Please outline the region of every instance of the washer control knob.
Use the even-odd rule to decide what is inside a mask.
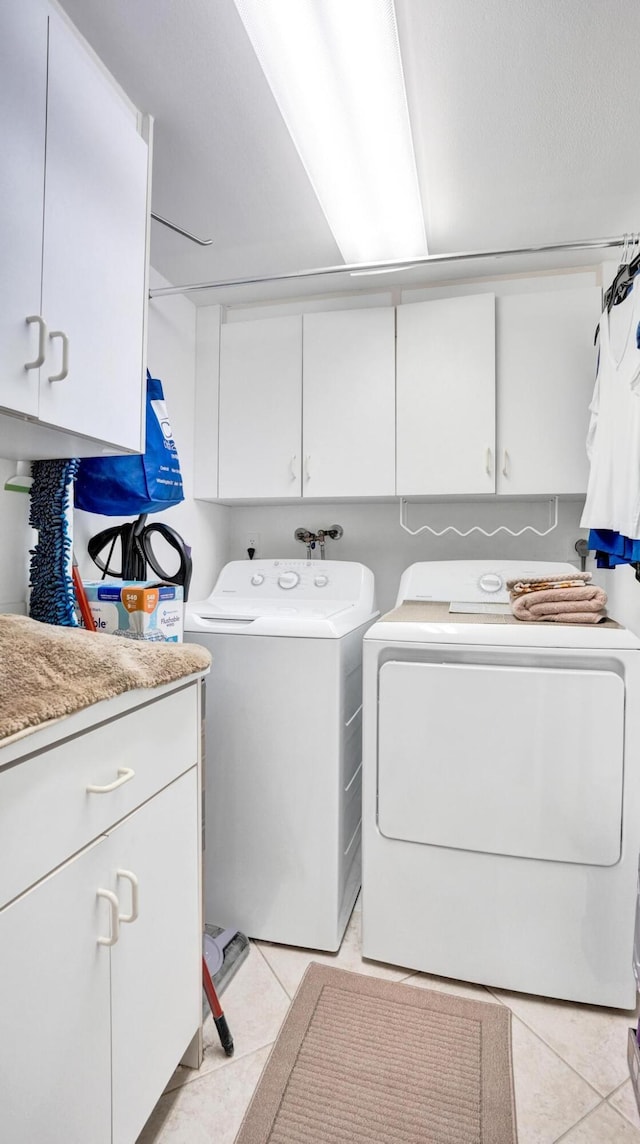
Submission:
[[[262,573],[254,573],[251,578],[251,584],[255,586],[259,586],[263,583],[265,578]]]
[[[315,586],[320,588],[324,587],[328,584],[329,580],[328,575],[320,574],[322,575],[317,575],[314,579]]]
[[[300,577],[298,573],[294,571],[285,571],[278,576],[278,585],[284,589],[292,589],[299,583]]]
[[[493,593],[499,591],[503,586],[503,579],[498,573],[486,573],[479,578],[478,585],[482,591]]]

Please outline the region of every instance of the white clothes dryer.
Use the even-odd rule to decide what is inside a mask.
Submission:
[[[212,666],[206,684],[205,841],[205,922],[237,929],[254,938],[324,950],[338,949],[361,883],[362,636],[376,616],[373,573],[361,563],[291,560],[236,561],[225,565],[208,600],[186,605],[185,639],[205,645],[212,653]]]
[[[367,630],[364,642],[363,812],[363,953],[366,957],[448,977],[559,998],[625,1008],[635,1006],[636,988],[632,965],[640,827],[640,639],[612,621],[594,625],[521,622],[512,617],[505,580],[538,574],[566,576],[576,570],[569,564],[458,561],[413,564],[402,576],[396,609]]]

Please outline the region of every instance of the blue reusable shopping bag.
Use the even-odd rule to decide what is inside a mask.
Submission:
[[[89,458],[81,460],[75,484],[74,504],[76,508],[109,516],[134,516],[144,513],[159,512],[183,501],[184,495],[178,455],[166,409],[161,381],[152,377],[147,370],[146,413],[146,446],[144,454],[116,457]]]

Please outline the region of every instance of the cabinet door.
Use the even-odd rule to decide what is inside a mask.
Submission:
[[[0,1139],[15,1144],[59,1144],[60,1140],[103,1144],[111,1141],[110,1018],[109,949],[97,943],[98,936],[110,936],[109,904],[95,895],[107,875],[103,839],[0,912]]]
[[[3,255],[0,270],[0,405],[27,415],[38,415],[39,369],[25,370],[25,363],[35,361],[38,355],[38,325],[26,323],[26,317],[40,314],[41,294],[42,221],[44,186],[47,57],[47,10],[43,0],[23,0],[19,3],[6,3],[0,6],[0,146],[2,157],[0,165],[0,249]]]
[[[495,340],[494,295],[486,294],[404,305],[397,309],[397,494],[402,495],[433,495],[491,493],[495,492]]]
[[[601,288],[588,286],[569,290],[502,297],[497,302],[498,466],[497,491],[504,494],[584,494],[587,488],[588,464],[585,445],[596,362],[593,340],[601,309]]]
[[[119,941],[112,949],[113,1144],[130,1144],[135,1140],[201,1021],[202,1007],[201,964],[202,947],[198,831],[198,798],[197,769],[193,768],[124,821],[110,836],[108,844],[115,889],[123,914],[130,915],[134,904],[131,873],[138,882],[138,916],[130,922],[121,921]]]
[[[219,498],[271,498],[300,497],[301,488],[302,316],[288,316],[251,322],[224,324],[221,330],[220,359]]]
[[[303,495],[313,497],[393,496],[395,491],[395,317],[393,308],[368,309],[306,314],[303,326]]]
[[[143,335],[148,147],[137,131],[136,117],[78,39],[54,11],[50,17],[42,308],[50,331],[63,331],[68,339],[68,376],[56,382],[47,379],[63,370],[61,337],[50,340],[41,386],[39,417],[47,423],[134,450],[140,449],[143,401]]]

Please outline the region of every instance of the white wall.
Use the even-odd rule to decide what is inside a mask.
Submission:
[[[326,557],[358,561],[368,566],[375,574],[378,606],[384,611],[393,607],[401,572],[415,561],[462,559],[532,559],[579,562],[573,544],[583,534],[578,527],[582,501],[566,500],[560,503],[558,527],[543,539],[527,533],[517,539],[500,532],[494,539],[475,533],[464,539],[451,534],[438,538],[426,533],[413,537],[404,532],[399,523],[399,502],[380,504],[301,504],[293,506],[236,507],[232,509],[229,552],[229,559],[246,559],[246,539],[251,530],[260,534],[257,556],[306,558],[306,547],[294,539],[294,528],[303,526],[314,532],[338,523],[345,529],[342,540],[327,542]],[[414,530],[426,523],[439,530],[452,523],[462,531],[479,523],[488,531],[504,523],[514,530],[530,524],[542,531],[551,524],[549,500],[534,501],[500,500],[492,504],[480,502],[418,502],[407,505],[407,524]]]
[[[4,485],[6,480],[16,472],[16,461],[0,460],[0,611],[15,610],[23,610],[26,597],[28,578],[28,551],[34,534],[28,525],[29,498],[26,494],[4,491]]]
[[[184,483],[185,501],[163,513],[153,514],[153,521],[164,521],[176,529],[192,548],[193,570],[191,598],[198,599],[208,594],[220,569],[226,560],[230,511],[226,506],[193,500],[196,350],[196,307],[182,295],[151,300],[149,305],[147,362],[151,374],[161,380],[179,456]],[[121,518],[109,518],[78,511],[74,515],[74,547],[83,579],[100,579],[100,573],[87,556],[87,540],[103,528],[118,522]],[[151,286],[168,285],[162,276],[151,270]]]

